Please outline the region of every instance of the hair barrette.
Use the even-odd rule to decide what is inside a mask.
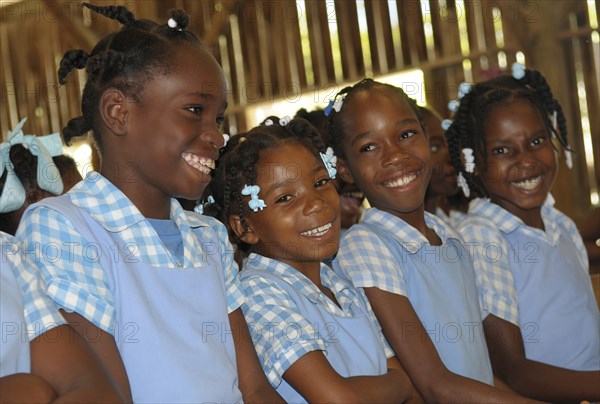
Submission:
[[[251,196],[251,200],[248,202],[248,206],[256,213],[259,209],[262,210],[266,207],[264,200],[258,198],[258,194],[260,191],[260,187],[257,185],[245,185],[240,194],[247,196]]]
[[[227,144],[230,138],[230,136],[229,135],[224,133],[225,134],[222,134],[224,142],[223,146],[224,148]]]
[[[473,151],[473,149],[469,148],[463,148],[462,151],[464,157],[465,163],[465,171],[469,173],[474,173],[475,167]]]
[[[447,131],[450,127],[452,125],[453,121],[449,119],[444,119],[441,124],[442,129],[445,131]]]
[[[511,67],[512,75],[516,80],[520,80],[524,78],[526,72],[525,67],[522,63],[514,62]]]
[[[285,116],[281,118],[280,117],[279,124],[281,126],[286,126],[291,121],[291,117],[289,116]]]
[[[10,148],[17,144],[21,144],[33,155],[37,157],[37,182],[40,188],[55,195],[61,194],[63,190],[63,182],[59,171],[51,157],[63,155],[62,144],[60,134],[56,133],[44,136],[25,135],[22,130],[27,118],[23,118],[12,131],[8,131],[8,141],[0,143],[0,176],[7,172],[5,183],[0,195],[0,213],[9,212],[19,209],[24,204],[26,196],[25,189],[15,172],[14,167],[10,159]]]
[[[322,159],[325,167],[331,179],[335,179],[337,174],[337,159],[332,148],[328,146],[325,153],[320,152],[321,159]]]
[[[461,99],[471,91],[472,84],[464,82],[460,84],[458,91],[458,98]]]
[[[264,125],[267,126],[271,126],[273,125],[273,121],[271,119],[267,119],[264,121]]]
[[[462,190],[465,197],[469,198],[470,194],[470,190],[467,182],[465,178],[462,173],[463,172],[459,172],[457,179],[458,183],[458,185]]]
[[[573,152],[569,151],[571,150],[564,150],[565,156],[565,161],[568,168],[571,169],[573,168],[573,157],[572,159]]]
[[[194,206],[194,210],[196,213],[203,214],[204,212],[204,206],[207,204],[213,204],[216,202],[215,201],[212,195],[209,195],[206,202],[199,200],[195,207]]]
[[[341,110],[346,94],[340,94],[342,95],[337,94],[332,100],[331,99],[328,105],[325,109],[324,112],[325,116],[329,116],[333,110],[337,113]]]
[[[457,100],[451,100],[448,104],[448,108],[451,112],[455,113],[458,111],[460,104],[461,103]]]
[[[169,18],[169,19],[167,23],[169,27],[173,29],[177,29],[178,31],[182,31],[182,30],[178,25],[177,21],[173,18]]]

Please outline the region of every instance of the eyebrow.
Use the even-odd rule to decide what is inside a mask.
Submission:
[[[296,177],[296,178],[283,181],[274,184],[265,191],[265,195],[268,195],[273,192],[290,184],[298,181],[298,177]],[[315,174],[322,170],[326,171],[325,167],[319,164],[318,164],[312,169],[311,174]]]
[[[372,130],[368,130],[359,134],[351,141],[351,145],[354,145],[362,139],[374,133],[373,132]],[[417,120],[413,118],[407,118],[402,120],[395,123],[396,128],[404,126],[404,125],[412,123],[413,124],[418,124]]]
[[[186,94],[185,93],[184,97],[198,97],[204,99],[211,100],[215,98],[213,94],[207,93],[197,92],[194,92]],[[229,106],[227,101],[226,100],[223,104],[223,108],[225,109]]]

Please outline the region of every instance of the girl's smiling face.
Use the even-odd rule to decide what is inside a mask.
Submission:
[[[130,179],[121,187],[128,190],[130,194],[145,194],[148,199],[178,197],[189,199],[198,199],[211,178],[210,174],[224,142],[220,129],[226,105],[226,82],[222,69],[207,51],[195,45],[183,45],[174,53],[172,67],[167,73],[150,80],[136,100],[127,100],[127,140],[114,148],[119,156],[117,163],[121,163],[122,174]]]
[[[493,202],[519,217],[527,223],[531,213],[538,214],[551,188],[557,172],[556,154],[547,129],[539,111],[532,103],[522,99],[518,99],[508,104],[495,106],[488,113],[484,126],[486,144],[487,166],[482,176],[483,185],[488,195]]]
[[[339,244],[340,222],[340,198],[323,164],[307,148],[296,141],[291,141],[261,152],[257,167],[257,183],[260,187],[259,198],[263,199],[267,207],[261,211],[247,213],[246,218],[257,253],[286,263],[301,271],[305,268],[334,255],[337,251]]]
[[[352,178],[363,192],[371,205],[401,218],[423,208],[424,198],[430,175],[430,152],[427,138],[416,114],[407,101],[391,89],[377,87],[355,93],[344,107],[344,113],[347,120],[344,125],[344,148],[345,156],[344,163]]]

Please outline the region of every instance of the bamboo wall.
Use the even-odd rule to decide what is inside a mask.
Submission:
[[[447,0],[368,0],[364,1],[342,0],[159,0],[130,0],[126,1],[93,1],[98,5],[121,4],[131,9],[137,17],[165,21],[169,8],[184,8],[191,17],[190,29],[202,38],[223,66],[230,83],[228,123],[238,131],[246,129],[245,107],[316,90],[321,105],[345,83],[352,83],[366,76],[375,76],[417,68],[424,72],[427,103],[445,115],[447,100],[455,98],[457,86],[464,81],[479,81],[492,77],[516,60],[520,51],[529,67],[542,71],[562,104],[568,120],[571,144],[577,156],[573,173],[568,173],[563,163],[554,191],[559,208],[576,217],[585,215],[591,208],[590,193],[597,188],[600,175],[600,72],[597,18],[590,24],[591,14],[600,15],[600,4],[585,1]],[[78,1],[2,1],[0,11],[1,88],[0,127],[3,135],[24,116],[29,116],[25,132],[43,134],[60,130],[71,117],[80,115],[79,98],[85,76],[73,74],[66,86],[58,87],[56,75],[57,67],[64,51],[73,48],[91,49],[100,37],[120,25],[83,9]],[[595,166],[586,165],[585,142],[592,144]],[[587,110],[589,124],[581,121]]]

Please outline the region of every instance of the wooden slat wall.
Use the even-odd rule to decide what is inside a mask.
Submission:
[[[234,131],[246,130],[245,106],[316,90],[326,90],[362,79],[369,65],[374,76],[420,67],[424,72],[427,102],[445,116],[447,101],[455,97],[458,84],[470,76],[475,81],[486,79],[500,71],[498,52],[504,52],[508,67],[515,60],[517,51],[523,52],[529,66],[545,72],[557,96],[565,105],[573,147],[578,155],[583,155],[582,131],[575,89],[575,63],[580,63],[584,72],[590,124],[594,145],[596,180],[600,177],[600,113],[598,63],[594,56],[586,2],[536,0],[527,2],[509,2],[498,0],[305,0],[298,2],[294,0],[102,0],[93,2],[98,5],[125,4],[139,17],[165,21],[169,8],[185,8],[191,18],[190,29],[202,38],[225,68],[230,84],[228,119]],[[0,8],[0,47],[3,62],[0,66],[1,90],[0,129],[4,135],[22,116],[29,116],[26,132],[41,134],[60,130],[70,118],[79,115],[79,94],[83,75],[72,74],[66,87],[58,87],[55,73],[62,54],[69,48],[83,48],[89,50],[100,37],[119,27],[117,23],[82,9],[73,1],[28,0]],[[557,189],[574,195],[565,199],[575,210],[589,210],[589,196],[568,181],[559,179]],[[539,53],[540,44],[551,45],[553,41],[560,44],[564,57],[544,56]],[[459,21],[466,21],[469,49],[469,55],[463,56],[460,44]],[[504,45],[501,49],[496,42],[494,18],[502,18]],[[578,158],[576,173],[586,179],[588,174]],[[573,41],[579,41],[580,60],[574,59]],[[300,24],[306,20],[309,36],[302,39]],[[572,12],[577,16],[577,27],[571,27],[567,16]],[[360,28],[365,21],[368,41],[362,43]],[[431,21],[432,35],[426,39],[425,20]],[[471,72],[464,72],[464,60],[471,63]],[[397,14],[400,25],[392,24],[391,14]],[[337,31],[331,31],[330,22],[337,23]],[[342,63],[334,65],[338,52]],[[309,47],[302,48],[302,41],[309,41]],[[401,38],[396,45],[393,38]],[[310,48],[310,55],[302,53]]]

